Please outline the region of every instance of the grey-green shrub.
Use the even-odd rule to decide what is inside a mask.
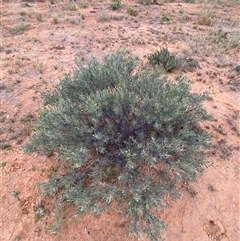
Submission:
[[[197,174],[202,172],[206,162],[203,151],[209,145],[209,135],[200,127],[198,123],[210,118],[202,106],[202,102],[207,98],[206,94],[195,94],[190,92],[189,81],[182,77],[173,82],[164,77],[160,78],[157,70],[149,70],[137,71],[137,58],[123,51],[107,55],[101,63],[94,58],[90,59],[85,67],[79,60],[73,74],[65,74],[58,85],[43,94],[43,105],[39,113],[39,117],[32,138],[25,148],[28,153],[38,153],[44,155],[50,155],[57,151],[59,158],[59,162],[66,166],[65,174],[53,176],[43,186],[45,195],[56,195],[62,204],[75,204],[78,208],[78,214],[83,214],[87,212],[100,213],[111,207],[113,203],[131,219],[130,230],[135,236],[144,231],[153,241],[161,238],[161,231],[165,228],[165,224],[155,216],[153,210],[161,208],[165,194],[175,199],[178,195],[177,185],[181,182],[186,182],[194,180]]]
[[[161,49],[156,51],[148,56],[148,58],[149,62],[153,65],[158,65],[160,66],[168,72],[171,72],[176,68],[177,64],[176,60],[175,55],[171,54],[170,53],[167,48],[161,48]]]
[[[121,0],[112,0],[112,2],[110,6],[110,9],[113,10],[117,10],[121,8]]]

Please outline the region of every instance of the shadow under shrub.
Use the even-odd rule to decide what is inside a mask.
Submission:
[[[206,164],[203,151],[209,144],[209,135],[198,126],[200,122],[210,118],[202,106],[202,102],[207,98],[206,94],[199,95],[190,93],[189,81],[182,77],[173,82],[164,77],[159,79],[159,72],[152,70],[137,71],[137,59],[126,52],[118,52],[107,55],[101,63],[93,58],[84,66],[77,60],[77,66],[73,74],[67,74],[53,90],[43,93],[43,106],[40,111],[34,134],[24,149],[29,153],[37,152],[43,155],[50,155],[57,151],[61,161],[66,167],[65,174],[51,177],[48,182],[44,184],[44,195],[58,195],[62,204],[73,204],[77,206],[79,215],[90,211],[99,214],[114,203],[120,209],[125,211],[126,216],[131,219],[130,232],[137,235],[144,231],[152,240],[159,240],[162,232],[166,225],[154,215],[152,211],[161,208],[165,194],[175,199],[178,195],[177,186],[180,181],[186,182],[194,180],[197,174],[203,171],[202,166]]]

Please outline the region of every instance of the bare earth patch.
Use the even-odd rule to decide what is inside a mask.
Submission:
[[[1,125],[0,154],[1,183],[0,188],[1,201],[0,212],[0,240],[26,240],[33,241],[49,240],[53,241],[58,239],[58,235],[52,230],[47,229],[53,220],[52,200],[41,201],[38,183],[47,180],[48,176],[54,173],[58,157],[47,158],[27,155],[21,149],[31,133],[41,99],[40,92],[58,82],[63,73],[73,70],[75,56],[85,60],[93,55],[100,59],[106,54],[119,49],[129,49],[146,64],[148,55],[164,46],[179,57],[180,67],[168,77],[174,79],[176,75],[183,74],[192,80],[194,92],[210,91],[211,99],[205,104],[208,111],[215,118],[203,127],[213,134],[213,147],[209,160],[212,165],[206,168],[204,175],[198,178],[198,182],[181,186],[181,197],[176,202],[166,199],[166,207],[158,213],[158,217],[168,224],[164,240],[169,241],[187,240],[202,241],[214,240],[219,241],[236,241],[240,239],[239,213],[239,138],[240,134],[239,123],[240,55],[240,27],[239,16],[240,8],[239,1],[206,1],[157,1],[158,4],[144,5],[135,0],[122,1],[122,8],[117,11],[109,10],[111,1],[79,1],[74,2],[62,1],[4,1],[0,3],[1,31],[0,58],[0,96],[1,100],[0,121]],[[106,241],[139,240],[128,235],[128,220],[124,219],[117,211],[113,210],[98,217],[87,215],[81,219],[77,217],[62,223],[61,239],[65,241]],[[137,12],[136,16],[130,14],[129,7]],[[71,207],[65,213],[72,212]]]

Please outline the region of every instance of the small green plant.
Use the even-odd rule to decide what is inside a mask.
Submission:
[[[35,212],[34,219],[35,223],[39,222],[44,215],[45,214],[45,210],[44,207],[39,207]]]
[[[112,0],[112,2],[110,6],[110,9],[113,10],[119,10],[121,7],[121,1],[119,0]]]
[[[22,23],[20,24],[19,24],[16,26],[10,29],[11,34],[15,35],[19,35],[24,33],[25,31],[29,29],[29,25],[27,25]]]
[[[1,161],[0,166],[3,170],[5,166],[6,166],[7,162],[2,162]]]
[[[172,71],[176,68],[177,64],[177,62],[175,56],[176,55],[170,54],[170,53],[167,48],[163,48],[159,50],[148,56],[148,59],[151,64],[155,66],[156,65],[158,65],[164,68],[167,72],[171,72]]]
[[[161,18],[160,21],[161,24],[163,24],[170,21],[170,19],[169,15],[164,14]]]
[[[0,144],[0,149],[5,150],[12,150],[12,145],[10,144]]]
[[[132,16],[137,16],[138,14],[139,13],[135,10],[131,8],[128,8],[127,11],[128,14]]]
[[[176,81],[171,81],[164,77],[160,78],[158,69],[146,69],[138,72],[138,59],[125,51],[119,51],[105,56],[101,63],[94,58],[90,59],[86,64],[76,59],[77,66],[72,74],[65,74],[63,78],[58,85],[42,94],[44,100],[34,132],[29,143],[23,148],[29,153],[37,153],[48,156],[58,154],[59,165],[66,167],[61,174],[53,173],[47,182],[42,185],[44,195],[55,196],[56,202],[62,205],[76,204],[79,216],[89,212],[100,213],[114,206],[121,210],[131,220],[130,231],[134,234],[146,233],[150,239],[157,240],[161,238],[161,233],[166,225],[153,214],[155,210],[160,208],[166,194],[175,199],[178,195],[178,187],[181,182],[187,183],[195,179],[197,174],[203,172],[203,167],[206,163],[204,150],[209,144],[209,135],[198,124],[210,118],[201,103],[208,98],[205,93],[200,95],[191,93],[189,82],[186,78],[180,77]]]
[[[36,16],[36,18],[39,22],[43,22],[42,14],[38,13]]]
[[[50,177],[54,175],[54,173],[55,175],[58,169],[58,167],[52,166],[47,170],[48,176],[49,177]]]
[[[54,24],[58,24],[58,18],[56,16],[52,18],[52,23]]]

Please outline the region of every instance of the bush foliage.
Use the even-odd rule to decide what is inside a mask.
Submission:
[[[112,0],[112,2],[110,6],[110,9],[113,10],[119,10],[121,7],[121,0]]]
[[[179,183],[194,180],[197,174],[203,171],[203,166],[206,162],[203,151],[209,144],[209,136],[198,124],[209,117],[202,105],[207,95],[190,93],[190,85],[188,80],[182,77],[173,82],[164,77],[160,78],[157,70],[147,70],[137,71],[137,59],[125,51],[119,51],[108,55],[100,62],[93,58],[84,65],[76,59],[77,66],[73,74],[65,74],[58,85],[54,86],[53,90],[46,91],[43,95],[44,102],[32,137],[29,143],[25,146],[25,150],[30,153],[36,152],[45,155],[50,155],[57,151],[60,157],[59,162],[63,162],[66,167],[65,174],[53,176],[44,185],[44,194],[49,195],[59,194],[62,204],[75,204],[78,208],[78,214],[84,214],[89,211],[100,213],[109,207],[115,207],[125,211],[126,216],[131,218],[130,231],[137,235],[142,232],[146,233],[152,240],[158,240],[165,224],[154,215],[153,211],[161,207],[164,202],[165,195],[175,198],[178,194],[177,187]]]
[[[155,66],[156,65],[158,65],[164,69],[168,72],[172,72],[177,66],[177,63],[175,55],[171,54],[170,53],[167,48],[161,48],[161,49],[156,51],[148,56],[148,59],[151,64]]]

